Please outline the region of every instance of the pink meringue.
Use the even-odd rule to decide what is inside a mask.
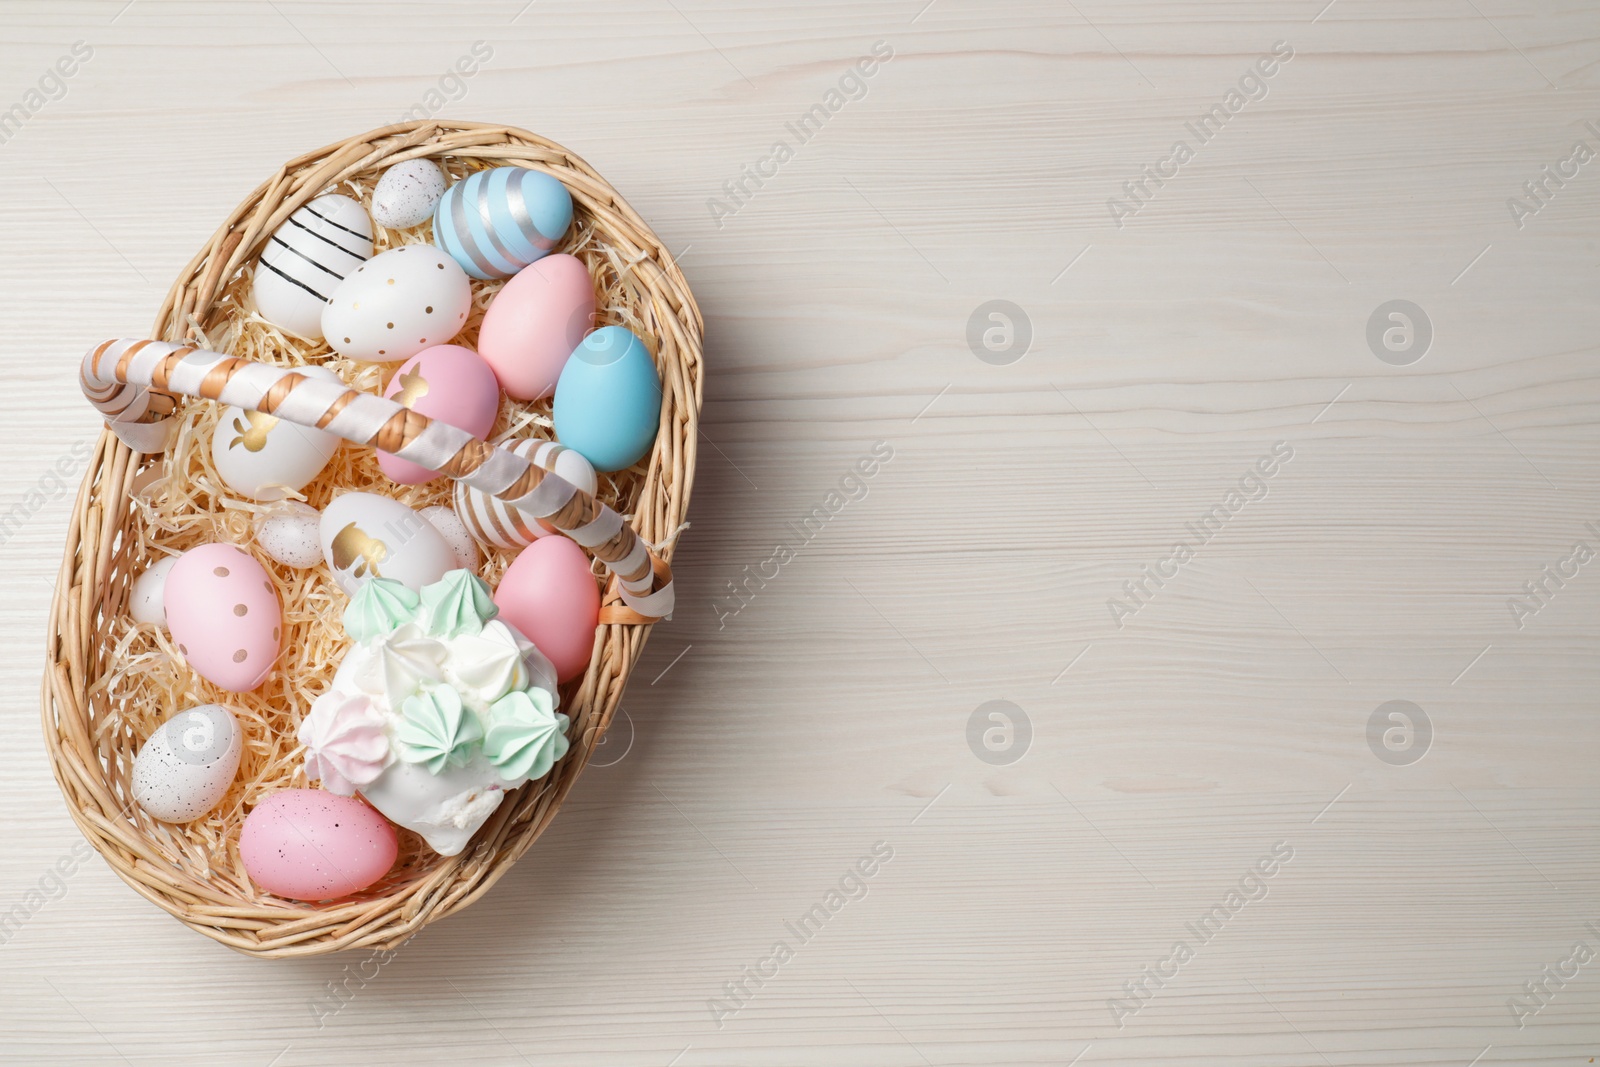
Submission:
[[[306,747],[305,770],[308,779],[322,782],[323,788],[338,795],[351,796],[361,787],[374,781],[393,760],[382,714],[365,695],[343,693],[335,690],[315,699],[309,715],[301,722],[297,736]]]

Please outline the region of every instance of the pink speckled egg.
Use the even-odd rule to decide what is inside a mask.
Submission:
[[[174,563],[166,579],[163,596],[170,635],[190,665],[205,679],[233,692],[249,692],[257,687],[272,669],[281,648],[282,613],[275,588],[264,568],[252,557],[230,544],[212,543],[188,550]]]
[[[403,363],[390,380],[383,395],[419,413],[454,425],[478,437],[487,436],[499,411],[500,393],[495,373],[478,353],[462,346],[445,344],[425,349]],[[378,456],[380,467],[391,480],[403,484],[420,484],[440,476],[435,472],[380,450]]]
[[[340,898],[371,885],[386,874],[395,861],[399,847],[394,827],[371,807],[361,801],[320,790],[291,788],[275,792],[256,805],[245,820],[240,834],[240,854],[248,875],[259,888],[288,899],[315,901]]]
[[[561,682],[581,676],[588,666],[594,646],[600,606],[600,592],[584,550],[563,535],[542,538],[521,551],[508,567],[493,597],[502,619],[525,635],[552,663]]]
[[[506,394],[526,401],[547,395],[554,390],[564,365],[592,326],[596,303],[594,285],[584,264],[570,254],[547,255],[514,275],[490,303],[479,330],[479,351],[494,372]]]

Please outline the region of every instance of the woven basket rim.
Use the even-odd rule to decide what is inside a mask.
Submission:
[[[392,948],[428,924],[467,907],[497,882],[548,826],[602,738],[650,630],[649,625],[631,621],[609,585],[595,654],[566,711],[573,716],[572,749],[549,776],[511,795],[460,856],[443,858],[421,877],[381,895],[328,905],[245,899],[187,877],[140,827],[141,816],[110,779],[106,753],[92,742],[90,684],[106,672],[97,639],[125,596],[129,576],[118,563],[126,556],[134,513],[127,505],[141,458],[106,430],[97,441],[75,501],[48,621],[45,671],[41,687],[42,726],[53,773],[79,830],[127,885],[187,925],[239,952],[267,958],[314,955],[355,948]],[[670,561],[692,488],[703,377],[703,319],[679,266],[652,230],[592,166],[560,145],[518,127],[432,119],[385,126],[295,157],[250,192],[180,272],[158,312],[152,338],[200,343],[220,310],[214,303],[229,280],[254,259],[267,238],[298,206],[352,176],[420,156],[447,156],[488,165],[525,165],[554,173],[610,244],[627,252],[628,275],[662,334],[652,339],[663,381],[663,418],[631,524]]]

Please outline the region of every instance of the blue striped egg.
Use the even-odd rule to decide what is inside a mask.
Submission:
[[[471,277],[481,280],[509,277],[552,251],[570,226],[573,208],[570,194],[559,180],[545,173],[518,167],[503,167],[476,172],[447,188],[434,211],[434,243],[452,257]]]

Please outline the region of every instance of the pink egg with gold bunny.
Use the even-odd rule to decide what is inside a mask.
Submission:
[[[445,344],[427,348],[403,363],[390,380],[384,392],[385,396],[412,410],[458,427],[477,437],[485,437],[493,426],[500,407],[499,386],[494,372],[476,352],[459,345]],[[403,484],[421,484],[440,476],[436,472],[386,452],[378,451],[379,466],[391,480]]]

